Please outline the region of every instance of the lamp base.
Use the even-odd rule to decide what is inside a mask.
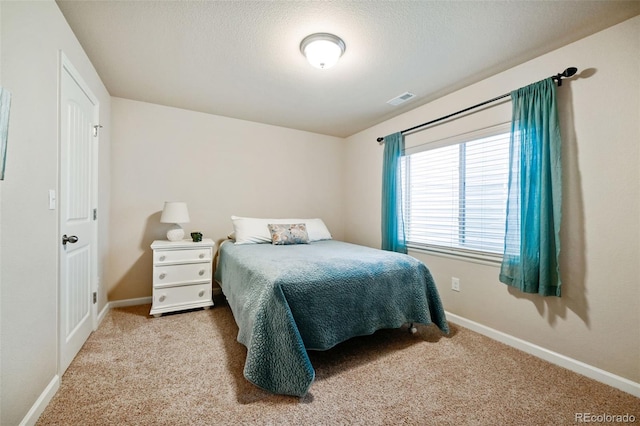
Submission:
[[[184,239],[184,229],[178,224],[174,224],[167,232],[167,239],[170,241],[180,241]]]

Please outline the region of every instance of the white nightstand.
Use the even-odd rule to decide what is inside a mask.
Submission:
[[[200,242],[193,242],[189,240],[176,241],[158,240],[154,241],[151,246],[153,250],[153,299],[150,314],[158,317],[163,313],[196,308],[201,307],[208,308],[213,305],[212,294],[212,262],[215,243],[210,239],[204,239]]]

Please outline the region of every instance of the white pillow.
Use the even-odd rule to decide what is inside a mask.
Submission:
[[[306,219],[293,219],[289,218],[281,219],[272,219],[252,218],[233,216],[231,218],[233,224],[235,236],[235,244],[272,243],[271,234],[267,224],[282,224],[305,223],[310,242],[333,239],[324,222],[320,218]]]

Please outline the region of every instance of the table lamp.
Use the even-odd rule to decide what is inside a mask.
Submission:
[[[184,237],[184,231],[180,223],[188,223],[190,220],[186,202],[165,202],[162,214],[160,220],[161,223],[170,223],[175,224],[167,232],[167,239],[170,241],[181,241]]]

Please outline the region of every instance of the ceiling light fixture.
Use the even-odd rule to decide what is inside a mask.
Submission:
[[[316,33],[308,36],[303,39],[300,45],[300,51],[307,59],[310,64],[316,68],[325,69],[329,68],[335,65],[347,48],[343,40],[337,36],[327,33]]]

